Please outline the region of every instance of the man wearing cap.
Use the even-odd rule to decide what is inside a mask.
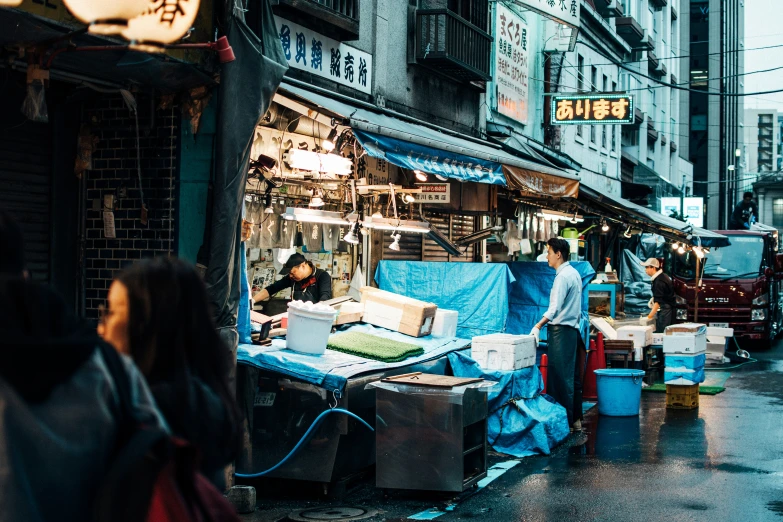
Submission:
[[[675,304],[675,295],[672,281],[669,276],[663,273],[659,260],[655,258],[651,258],[642,263],[648,276],[652,278],[652,285],[653,303],[651,313],[646,317],[650,320],[655,319],[656,323],[655,332],[664,332],[665,328],[673,323],[673,308]]]
[[[253,302],[263,301],[268,299],[273,295],[287,288],[291,287],[293,300],[307,301],[315,303],[332,299],[332,287],[331,276],[325,271],[318,269],[301,254],[293,253],[279,272],[283,276],[287,276],[270,285],[253,296]]]

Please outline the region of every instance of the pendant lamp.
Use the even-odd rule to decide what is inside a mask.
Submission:
[[[120,33],[127,28],[130,20],[141,15],[157,4],[179,4],[188,3],[192,0],[179,1],[161,0],[154,2],[147,0],[63,0],[63,3],[72,15],[79,20],[89,25],[89,33],[107,35]]]
[[[149,52],[162,52],[166,44],[170,44],[182,38],[193,26],[199,10],[200,0],[146,0],[148,7],[146,11],[129,21],[126,29],[122,31],[122,36],[131,41],[131,49]]]

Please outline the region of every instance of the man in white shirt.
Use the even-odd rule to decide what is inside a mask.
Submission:
[[[584,356],[584,348],[579,331],[582,300],[582,283],[580,275],[569,263],[570,248],[568,242],[560,238],[553,238],[548,241],[547,259],[549,266],[556,270],[556,275],[550,295],[550,304],[542,319],[535,325],[531,332],[538,342],[541,327],[548,324],[548,355],[549,359],[547,393],[566,409],[569,424],[574,431],[581,430],[582,408],[582,376]],[[581,359],[576,356],[581,353]]]

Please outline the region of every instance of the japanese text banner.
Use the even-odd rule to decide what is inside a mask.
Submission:
[[[550,174],[544,173],[509,165],[503,165],[502,170],[506,180],[508,188],[518,190],[524,192],[529,192],[556,197],[577,197],[579,188],[579,180],[565,177],[561,177]]]

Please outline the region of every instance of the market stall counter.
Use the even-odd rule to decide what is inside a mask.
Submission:
[[[271,468],[285,457],[302,437],[319,414],[330,408],[339,407],[350,411],[371,424],[375,425],[375,398],[373,392],[365,390],[366,385],[386,377],[419,371],[425,373],[444,375],[449,372],[447,354],[469,347],[471,341],[454,337],[442,338],[430,336],[415,338],[396,332],[366,324],[358,324],[339,330],[345,332],[369,334],[385,339],[420,346],[424,353],[398,362],[377,361],[330,349],[320,356],[302,354],[286,349],[284,340],[273,340],[271,347],[240,343],[238,354],[238,401],[243,414],[245,431],[242,452],[236,463],[238,473],[252,473]],[[355,420],[343,415],[331,415],[321,424],[312,437],[290,461],[266,476],[270,477],[327,483],[335,483],[372,465],[375,461],[375,436]]]

